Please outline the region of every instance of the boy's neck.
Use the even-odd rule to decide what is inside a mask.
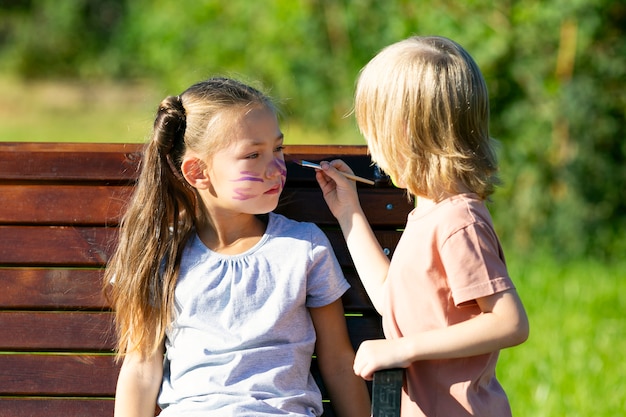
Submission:
[[[460,180],[457,180],[454,186],[455,190],[443,193],[438,199],[432,198],[430,196],[420,195],[415,195],[415,203],[416,207],[425,208],[429,206],[434,206],[439,202],[445,200],[449,198],[457,195],[471,193],[472,191],[467,188]]]
[[[437,204],[437,201],[425,196],[421,196],[419,195],[415,197],[415,206],[420,208],[421,209],[431,207]]]

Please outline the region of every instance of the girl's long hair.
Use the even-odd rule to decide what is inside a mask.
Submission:
[[[212,132],[212,122],[218,112],[239,106],[260,105],[275,109],[269,98],[254,88],[228,78],[215,78],[193,85],[178,97],[169,96],[160,103],[154,123],[151,139],[145,146],[138,179],[133,196],[120,224],[118,244],[104,274],[104,287],[115,313],[118,358],[130,352],[138,352],[144,357],[154,354],[163,342],[167,328],[173,320],[174,292],[184,246],[197,225],[202,212],[195,190],[184,180],[181,170],[181,163],[187,149],[207,157],[221,145],[219,133]]]

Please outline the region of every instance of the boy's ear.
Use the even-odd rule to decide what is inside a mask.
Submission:
[[[188,183],[195,188],[202,189],[208,188],[210,184],[210,180],[208,176],[207,167],[204,161],[196,157],[185,157],[182,162],[181,167],[182,174]]]

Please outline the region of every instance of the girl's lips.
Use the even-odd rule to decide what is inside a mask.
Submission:
[[[280,186],[278,185],[274,187],[273,187],[264,193],[267,194],[276,194],[280,192]]]

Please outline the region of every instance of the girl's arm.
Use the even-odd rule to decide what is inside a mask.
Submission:
[[[155,413],[157,396],[161,385],[163,373],[163,347],[151,357],[142,358],[140,354],[135,352],[127,354],[124,359],[120,372],[117,383],[114,414],[115,417],[154,417]]]
[[[515,289],[511,289],[475,300],[482,310],[481,314],[469,320],[445,328],[428,331],[392,340],[373,340],[363,342],[356,355],[354,369],[356,373],[366,379],[371,379],[375,370],[398,367],[406,368],[414,361],[459,358],[485,354],[523,343],[529,335],[529,325],[527,315]]]
[[[369,416],[371,407],[368,391],[364,381],[354,374],[353,368],[354,356],[354,351],[348,336],[342,303],[340,299],[329,305],[318,308],[311,308],[310,311],[317,335],[316,350],[320,372],[331,399],[331,403],[336,414],[341,417],[364,417]]]
[[[345,178],[339,171],[352,173],[349,167],[341,160],[335,160],[330,163],[326,162],[321,163],[323,170],[316,173],[316,178],[322,190],[325,199],[333,215],[337,218],[359,276],[374,306],[378,312],[382,312],[381,288],[385,281],[389,265],[389,259],[384,253],[367,220],[359,202],[355,182]]]

